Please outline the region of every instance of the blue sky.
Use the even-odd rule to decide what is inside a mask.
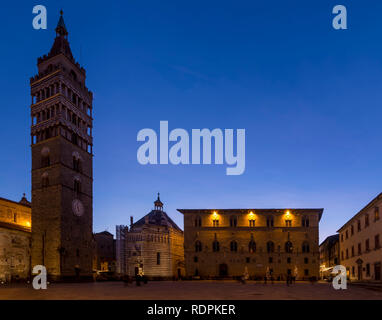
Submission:
[[[48,9],[48,30],[35,31],[32,27],[32,7],[38,3],[30,1],[3,4],[0,25],[2,44],[0,55],[2,75],[0,79],[2,120],[0,130],[2,149],[0,160],[0,196],[18,200],[25,191],[30,199],[30,107],[29,77],[36,74],[36,58],[48,52],[53,42],[55,27],[62,7],[74,56],[87,70],[87,86],[94,94],[94,231],[115,231],[115,224],[129,224],[129,216],[133,214],[136,220],[151,210],[156,193],[160,191],[167,213],[182,227],[182,217],[175,208],[233,208],[316,207],[325,209],[320,226],[320,240],[333,233],[381,191],[382,85],[382,3],[374,1],[251,1],[41,1]],[[225,176],[225,165],[185,166],[162,165],[142,166],[136,160],[137,143],[136,136],[140,129],[151,128],[159,131],[159,120],[169,120],[169,129],[246,128],[246,172],[240,176]],[[332,27],[332,7],[337,4],[347,5],[349,30],[336,31]]]

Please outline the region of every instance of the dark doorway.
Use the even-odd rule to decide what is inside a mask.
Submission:
[[[362,265],[358,265],[358,279],[359,281],[362,280]]]
[[[137,276],[139,272],[139,268],[137,267],[135,267],[135,276]]]
[[[181,269],[179,268],[177,269],[178,279],[182,278],[181,277]]]
[[[379,280],[377,281],[381,280],[381,265],[380,263],[376,263],[374,266],[374,270],[375,280]]]
[[[227,264],[220,264],[219,267],[219,275],[220,277],[224,277],[228,276],[228,268]]]

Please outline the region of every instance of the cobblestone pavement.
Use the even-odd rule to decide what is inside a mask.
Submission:
[[[126,299],[149,300],[185,300],[189,299],[202,300],[223,300],[227,299],[238,300],[286,299],[354,299],[382,299],[382,289],[348,285],[348,290],[334,290],[330,283],[317,283],[313,285],[309,283],[297,283],[288,287],[285,283],[263,284],[249,281],[244,285],[234,281],[158,281],[137,287],[134,283],[125,286],[123,282],[70,283],[50,284],[47,290],[33,290],[30,285],[20,285],[0,286],[0,300],[9,299],[14,300],[19,299],[23,300],[36,299],[43,300],[82,299],[122,300]]]

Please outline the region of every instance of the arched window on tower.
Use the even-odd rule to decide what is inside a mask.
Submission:
[[[75,178],[74,181],[74,191],[77,197],[81,192],[81,183],[79,178]]]
[[[41,180],[42,188],[47,188],[49,185],[49,176],[47,172],[44,172],[41,177]]]
[[[80,156],[78,152],[73,152],[72,156],[73,158],[73,170],[79,172],[81,172],[81,161]]]
[[[50,149],[48,147],[44,147],[41,151],[41,167],[46,167],[50,166]]]

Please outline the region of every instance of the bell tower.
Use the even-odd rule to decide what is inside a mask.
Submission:
[[[37,59],[38,74],[30,79],[32,101],[31,105],[32,191],[32,267],[36,265],[45,265],[50,280],[83,279],[92,277],[92,193],[93,175],[92,160],[93,156],[92,121],[92,92],[88,90],[85,84],[86,72],[75,60],[72,54],[68,40],[68,33],[61,11],[52,48],[48,54]]]

